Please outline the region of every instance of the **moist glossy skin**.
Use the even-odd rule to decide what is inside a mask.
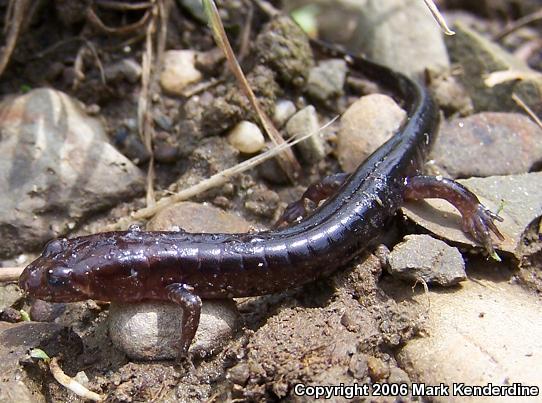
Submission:
[[[438,113],[434,103],[424,88],[391,70],[357,58],[348,58],[349,62],[372,78],[383,81],[405,99],[409,108],[409,118],[401,130],[367,159],[329,199],[310,216],[283,229],[251,234],[201,234],[181,232],[145,232],[133,227],[130,231],[102,233],[70,239],[55,240],[48,244],[41,256],[26,268],[19,281],[20,286],[34,297],[52,301],[72,301],[94,299],[127,302],[145,300],[171,300],[180,304],[188,315],[187,330],[181,341],[180,352],[186,352],[199,321],[200,298],[226,298],[252,296],[271,293],[298,286],[331,273],[361,253],[380,232],[404,201],[411,177],[417,175],[430,146],[438,120]],[[430,197],[430,189],[422,179],[416,182],[417,194],[412,193],[411,198]]]

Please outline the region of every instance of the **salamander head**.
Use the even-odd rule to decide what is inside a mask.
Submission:
[[[77,250],[78,243],[65,239],[56,239],[49,242],[40,256],[25,268],[19,279],[19,287],[32,296],[39,299],[56,302],[67,302],[84,300],[89,298],[84,291],[85,273],[77,269]]]

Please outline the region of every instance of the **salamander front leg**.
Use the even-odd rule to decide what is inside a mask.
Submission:
[[[179,345],[179,357],[185,356],[196,333],[199,323],[202,303],[200,297],[193,293],[193,288],[184,284],[175,283],[167,286],[168,292],[168,298],[173,302],[180,305],[183,311],[182,324],[182,336]]]
[[[310,210],[305,202],[309,201],[317,205],[321,201],[326,199],[334,194],[350,176],[350,174],[344,173],[339,173],[322,178],[320,182],[315,183],[309,186],[303,194],[300,200],[290,203],[286,208],[284,212],[275,225],[276,228],[286,223],[291,223],[306,216]]]
[[[505,239],[496,226],[493,220],[503,221],[503,219],[490,211],[482,205],[476,196],[462,185],[450,179],[445,179],[429,176],[416,176],[407,179],[406,187],[404,195],[405,200],[418,200],[426,198],[441,198],[446,200],[456,207],[462,215],[462,223],[463,231],[470,234],[476,241],[482,244],[491,256],[495,256],[493,245],[490,234],[492,231],[500,240]]]

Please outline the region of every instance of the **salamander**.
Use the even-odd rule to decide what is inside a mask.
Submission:
[[[425,87],[392,70],[359,57],[344,56],[352,68],[361,70],[367,76],[380,82],[404,99],[408,109],[408,118],[400,130],[378,149],[351,174],[338,174],[310,187],[303,197],[317,202],[327,199],[309,215],[300,208],[302,201],[293,204],[287,209],[284,218],[288,225],[258,233],[224,234],[187,233],[183,231],[149,232],[133,227],[126,231],[98,233],[69,239],[63,238],[50,241],[38,258],[26,267],[19,280],[20,287],[33,297],[51,301],[67,302],[91,299],[129,303],[144,300],[172,301],[183,309],[183,332],[179,342],[179,353],[183,356],[187,352],[198,326],[202,299],[209,299],[254,296],[278,292],[310,282],[320,277],[329,275],[361,253],[382,230],[406,200],[434,197],[446,198],[462,213],[464,229],[487,249],[492,250],[491,231],[502,238],[493,221],[500,218],[482,206],[474,194],[455,182],[421,175],[421,168],[434,138],[439,118],[438,109]]]

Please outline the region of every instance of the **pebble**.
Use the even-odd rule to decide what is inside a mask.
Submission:
[[[174,95],[182,95],[184,89],[189,85],[199,81],[202,79],[202,75],[200,71],[195,68],[195,58],[196,52],[189,50],[168,50],[164,56],[164,66],[160,76],[160,84],[165,91]]]
[[[262,150],[265,145],[265,139],[259,127],[254,123],[247,121],[241,121],[230,130],[227,137],[229,143],[242,153],[249,154],[254,154]]]
[[[514,93],[533,109],[538,116],[542,116],[542,104],[540,100],[542,93],[542,75],[521,80],[512,80],[490,87],[484,83],[489,74],[496,71],[513,70],[524,72],[532,72],[525,63],[508,52],[496,43],[487,38],[460,22],[456,22],[454,28],[456,35],[445,38],[452,61],[461,65],[462,71],[460,78],[472,99],[475,111],[511,111],[520,109],[510,95]]]
[[[126,353],[130,358],[148,361],[152,360],[175,359],[178,353],[177,347],[183,331],[181,324],[182,318],[182,309],[177,305],[172,303],[154,302],[143,302],[130,304],[111,304],[108,322],[110,336],[115,346]],[[189,352],[198,356],[203,357],[214,354],[231,337],[236,328],[240,316],[233,300],[203,300],[200,321],[197,332]]]
[[[388,258],[389,265],[388,272],[393,276],[413,281],[413,282],[421,280],[429,284],[438,284],[442,286],[449,286],[454,285],[466,279],[465,264],[461,255],[457,248],[451,247],[444,242],[436,239],[428,235],[409,235],[404,237],[404,241],[394,247]]]
[[[289,138],[293,137],[298,138],[308,134],[314,134],[296,145],[305,161],[311,164],[314,164],[326,157],[324,141],[320,132],[319,131],[320,127],[318,121],[318,117],[314,106],[310,105],[295,113],[286,124],[286,131]]]
[[[400,127],[407,115],[405,111],[399,107],[391,97],[380,94],[372,94],[362,97],[353,103],[344,113],[341,118],[337,141],[337,153],[339,162],[344,172],[353,172],[357,167],[364,160],[382,144],[390,138]]]
[[[59,91],[44,88],[33,90],[26,94],[8,99],[0,104],[0,156],[0,228],[9,228],[3,235],[0,251],[0,256],[11,256],[23,251],[41,247],[46,241],[64,234],[83,217],[134,197],[144,191],[144,175],[131,161],[121,154],[111,145],[100,120],[88,116],[78,101]]]
[[[222,232],[233,233],[239,233],[248,232],[251,227],[249,223],[241,217],[208,204],[203,204],[191,202],[179,202],[157,213],[147,225],[147,230],[154,231],[163,231],[174,230],[179,227],[188,232],[197,232],[218,233]]]
[[[131,83],[137,82],[141,76],[142,72],[142,69],[139,63],[133,59],[127,58],[108,66],[104,67],[104,75],[107,81],[115,81],[122,78]]]
[[[310,70],[306,87],[306,91],[313,99],[324,102],[342,95],[347,72],[348,70],[345,60],[341,59],[331,59],[327,60],[323,60]]]
[[[356,32],[352,35],[352,39],[347,45],[348,49],[354,53],[364,52],[373,61],[388,66],[413,78],[421,77],[427,69],[439,71],[449,68],[449,60],[442,33],[424,3],[419,1],[389,0],[385,1],[377,0],[370,0],[359,2],[355,12],[359,14]]]
[[[367,361],[368,371],[371,378],[374,382],[379,382],[385,380],[389,376],[390,370],[389,365],[379,358],[372,356],[368,356]]]
[[[537,164],[542,160],[542,129],[525,115],[518,113],[490,112],[483,112],[464,118],[456,118],[443,124],[434,144],[430,157],[434,162],[434,166],[442,175],[453,178],[483,177],[526,173],[536,168]]]
[[[287,121],[296,111],[296,106],[292,101],[284,99],[278,99],[275,105],[275,109],[273,117],[273,120],[277,127],[282,127]]]

